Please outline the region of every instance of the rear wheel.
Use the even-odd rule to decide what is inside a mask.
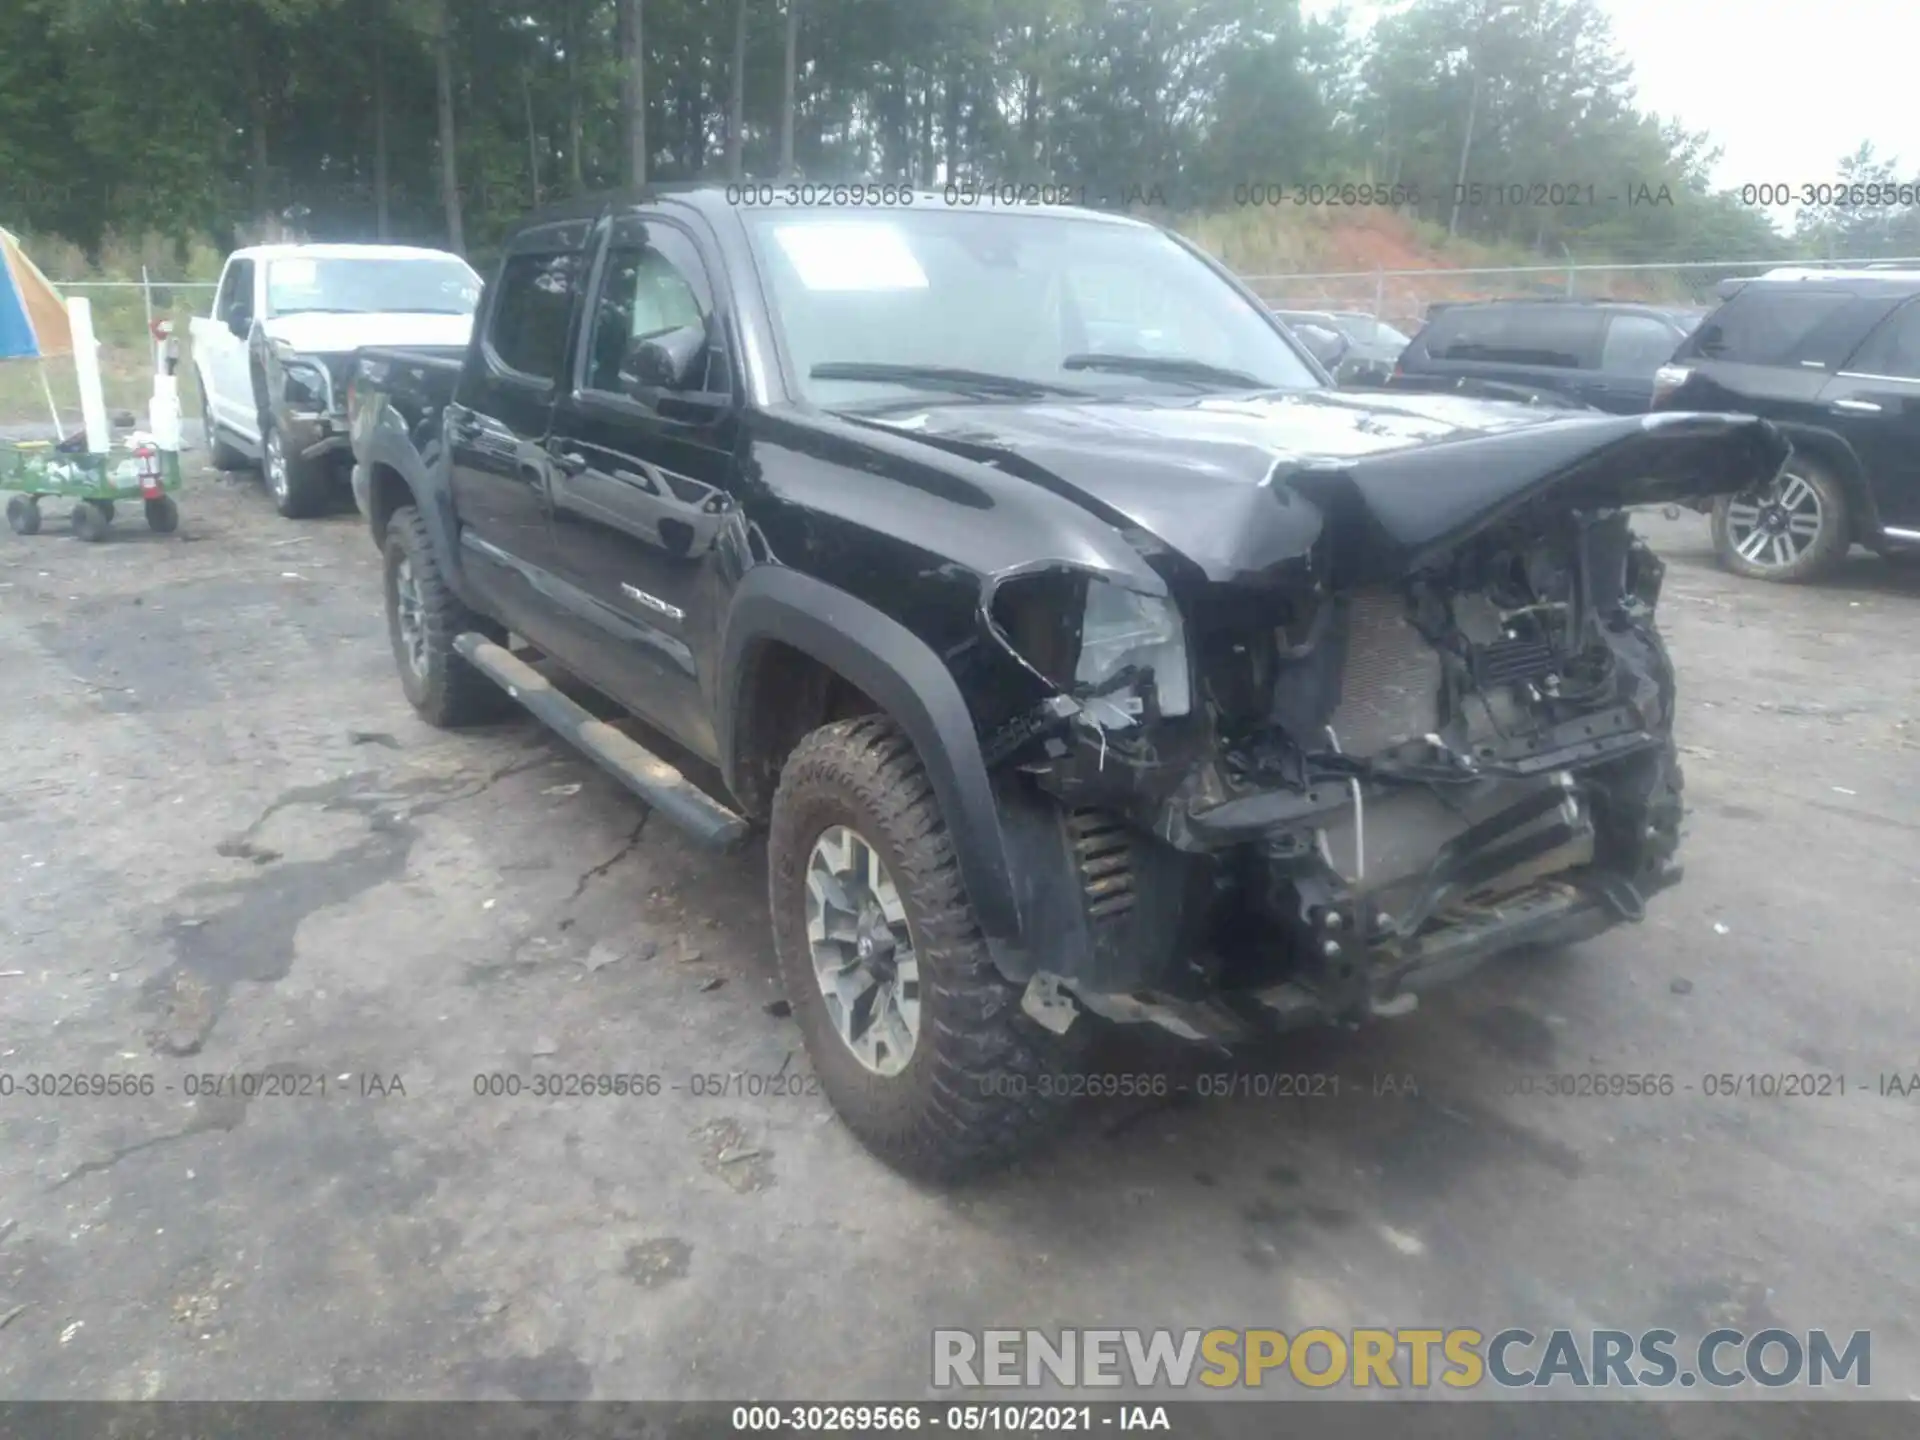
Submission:
[[[70,523],[73,534],[84,542],[97,543],[103,540],[108,532],[110,517],[99,505],[90,501],[80,501],[73,509],[70,515]]]
[[[1745,577],[1785,583],[1807,583],[1829,574],[1844,558],[1850,546],[1852,518],[1845,491],[1831,471],[1812,459],[1795,454],[1774,480],[1747,493],[1719,498],[1712,511],[1712,534],[1717,554],[1727,568]]]
[[[203,434],[211,466],[218,471],[231,471],[239,468],[246,463],[244,456],[219,436],[215,423],[204,379],[200,382]]]
[[[388,523],[384,552],[384,585],[390,638],[405,694],[421,717],[437,727],[451,728],[498,719],[516,707],[503,690],[469,664],[453,645],[461,632],[475,629],[498,640],[502,632],[470,611],[451,590],[440,571],[423,517],[410,505],[397,510]]]
[[[1022,989],[996,971],[966,896],[954,850],[924,769],[906,738],[882,716],[834,722],[804,738],[786,763],[773,804],[767,851],[775,948],[790,1004],[824,1091],[845,1124],[869,1150],[904,1174],[949,1182],[1000,1167],[1044,1137],[1065,1109],[1063,1073],[1085,1046],[1088,1024],[1077,1021],[1064,1037],[1041,1027],[1022,1011]]]
[[[8,501],[7,512],[8,524],[14,532],[23,536],[33,536],[41,530],[42,515],[36,498],[27,496],[14,496]]]

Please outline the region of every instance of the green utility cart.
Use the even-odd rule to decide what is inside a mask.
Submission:
[[[115,515],[116,502],[141,501],[149,529],[162,535],[175,531],[180,516],[173,493],[181,487],[180,455],[136,435],[129,446],[103,455],[70,452],[49,442],[0,442],[0,491],[15,491],[7,506],[8,525],[15,533],[29,537],[42,529],[41,500],[54,497],[71,498],[75,503],[69,517],[73,534],[89,543],[103,540]]]

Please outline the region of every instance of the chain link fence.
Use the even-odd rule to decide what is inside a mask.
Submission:
[[[158,320],[171,320],[181,345],[181,394],[183,414],[196,416],[200,399],[192,375],[187,321],[194,315],[209,313],[215,288],[214,282],[148,281],[65,281],[55,278],[54,286],[65,299],[86,298],[90,303],[99,350],[103,387],[109,411],[131,411],[144,423],[158,356],[151,326]],[[61,417],[63,433],[80,427],[79,391],[71,358],[60,355],[44,362],[10,361],[0,365],[0,424],[51,428],[47,395],[49,390]]]
[[[1722,281],[1751,277],[1782,266],[1780,261],[1716,261],[1704,262],[1603,265],[1566,264],[1487,268],[1364,271],[1242,276],[1274,309],[1366,313],[1411,335],[1426,321],[1429,308],[1436,303],[1515,298],[1568,298],[1632,300],[1706,312],[1719,302]],[[1807,268],[1871,265],[1888,268],[1920,269],[1920,258],[1804,263]]]

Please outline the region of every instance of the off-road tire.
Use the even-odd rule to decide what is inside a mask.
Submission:
[[[1833,472],[1814,458],[1795,453],[1787,462],[1782,478],[1799,477],[1818,498],[1821,520],[1819,531],[1807,548],[1788,563],[1775,565],[1755,563],[1738,554],[1728,517],[1733,504],[1755,502],[1752,495],[1718,497],[1711,510],[1711,536],[1717,556],[1724,567],[1742,577],[1779,583],[1806,584],[1828,577],[1845,559],[1852,544],[1853,512],[1845,489]]]
[[[1005,980],[994,967],[964,888],[953,844],[923,766],[904,735],[885,717],[871,716],[829,724],[804,738],[786,761],[773,802],[768,841],[769,884],[775,948],[787,995],[823,1090],[846,1126],[876,1157],[913,1178],[948,1184],[1001,1168],[1043,1139],[1065,1112],[1063,1077],[1086,1047],[1091,1022],[1082,1016],[1061,1036],[1039,1026],[1020,1008],[1024,987]],[[807,941],[805,875],[816,839],[834,825],[850,826],[875,849],[899,890],[919,964],[920,1031],[905,1069],[889,1078],[868,1070],[841,1039],[826,1009]]]
[[[143,502],[146,521],[150,530],[158,534],[171,534],[177,530],[179,518],[178,506],[171,496],[162,495]]]
[[[262,419],[262,477],[277,511],[284,518],[295,519],[311,518],[325,511],[332,494],[329,474],[325,468],[296,454],[287,446],[276,419],[269,413]],[[271,474],[272,446],[278,443],[285,465],[285,491],[276,490]]]
[[[472,666],[454,647],[454,639],[465,631],[477,631],[497,640],[505,638],[501,629],[471,612],[448,587],[434,553],[425,520],[413,505],[396,510],[388,522],[383,548],[383,584],[390,640],[405,696],[423,719],[439,728],[455,728],[498,720],[516,710],[510,695]],[[401,631],[397,576],[402,559],[407,560],[419,592],[426,639],[425,676],[413,669]]]
[[[201,377],[199,386],[201,393],[201,414],[205,443],[211,467],[217,471],[227,472],[239,469],[246,465],[247,461],[245,456],[219,436],[208,397],[205,381]]]
[[[40,532],[42,521],[42,514],[37,500],[27,496],[14,496],[8,500],[7,517],[9,526],[17,535],[32,536]]]

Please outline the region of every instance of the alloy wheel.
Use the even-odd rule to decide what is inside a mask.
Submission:
[[[401,558],[394,571],[395,613],[400,638],[409,667],[416,676],[425,680],[428,668],[428,638],[423,603],[410,558]]]
[[[1775,479],[1767,488],[1736,497],[1728,506],[1726,521],[1728,540],[1733,552],[1750,564],[1768,569],[1786,567],[1801,558],[1816,542],[1827,519],[1818,491],[1802,477],[1787,471]]]
[[[288,495],[289,485],[288,464],[283,443],[277,429],[269,427],[265,439],[265,466],[267,482],[271,491],[278,500],[285,501]]]
[[[817,981],[836,1034],[866,1070],[886,1078],[899,1074],[911,1060],[920,1032],[920,993],[918,961],[901,897],[883,861],[869,843],[852,828],[841,825],[826,829],[813,844],[805,875],[807,938]]]

